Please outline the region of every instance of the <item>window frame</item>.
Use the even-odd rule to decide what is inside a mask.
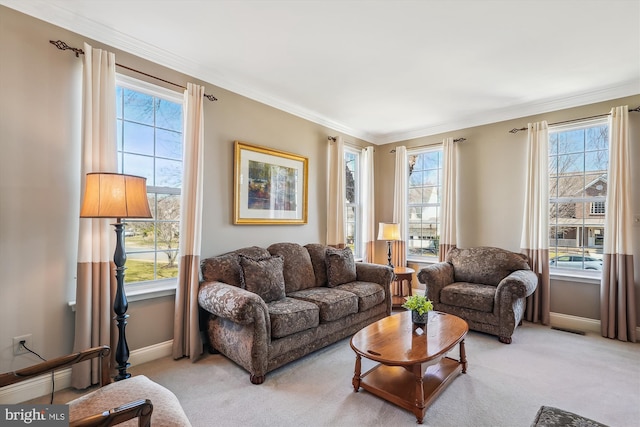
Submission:
[[[443,168],[443,148],[442,144],[436,144],[428,146],[411,149],[407,149],[407,162],[411,156],[437,152],[439,154],[437,186],[432,186],[437,188],[437,203],[410,203],[411,180],[411,173],[408,166],[406,179],[407,181],[407,196],[406,225],[407,234],[405,243],[407,248],[407,260],[410,261],[423,264],[436,263],[439,261],[438,255],[439,251],[439,239],[432,239],[435,250],[432,255],[419,255],[411,253],[411,224],[410,217],[412,208],[418,207],[427,208],[436,208],[435,234],[439,237],[441,225],[441,215]]]
[[[345,145],[343,151],[343,157],[345,164],[345,191],[344,214],[345,240],[347,240],[348,220],[348,214],[349,208],[353,208],[355,212],[354,215],[354,228],[353,245],[349,245],[346,241],[347,246],[351,248],[355,259],[363,259],[363,243],[361,238],[362,234],[362,196],[361,192],[362,182],[362,152],[356,148]],[[349,202],[346,196],[347,186],[347,179],[346,175],[347,167],[347,160],[346,158],[348,154],[355,156],[355,163],[354,184],[355,200],[353,203]]]
[[[593,257],[594,253],[586,251],[592,248],[603,251],[603,246],[584,244],[585,236],[589,237],[590,232],[602,229],[606,233],[605,224],[594,224],[592,220],[603,221],[605,213],[592,213],[594,203],[605,203],[606,210],[606,196],[589,196],[585,193],[575,197],[554,195],[550,193],[553,188],[552,181],[555,175],[557,187],[561,176],[557,168],[552,176],[553,167],[551,163],[553,158],[558,158],[562,155],[566,156],[580,154],[583,161],[583,168],[580,172],[584,185],[583,192],[587,189],[589,184],[588,175],[600,175],[597,179],[608,176],[608,161],[604,172],[600,173],[596,170],[592,171],[588,170],[585,165],[587,154],[599,151],[606,151],[607,159],[609,155],[608,144],[606,149],[588,149],[585,142],[581,151],[572,151],[552,153],[552,136],[559,133],[605,126],[609,134],[609,124],[606,117],[558,125],[549,126],[549,172],[548,176],[549,182],[549,254],[550,262],[554,258],[553,254],[559,254],[559,248],[565,247],[558,245],[558,234],[562,224],[557,220],[561,218],[557,215],[554,223],[554,206],[562,204],[574,204],[574,219],[580,219],[581,223],[576,223],[576,239],[582,240],[582,244],[575,247],[581,249],[581,255],[570,253],[571,256]],[[556,267],[550,263],[550,277],[562,280],[576,281],[588,283],[599,281],[603,270],[586,269],[584,263],[580,269]],[[575,213],[582,208],[581,216]],[[565,224],[564,228],[573,228]]]
[[[174,295],[178,280],[178,276],[169,278],[157,278],[150,280],[125,283],[125,288],[130,301],[144,299],[147,297],[159,297],[167,295]],[[146,82],[122,74],[116,73],[116,88],[128,89],[181,105],[183,109],[183,118],[184,116],[183,94],[148,82]],[[147,185],[147,194],[154,194],[153,203],[157,205],[158,199],[157,195],[175,195],[179,196],[181,193],[181,188]],[[157,268],[157,254],[165,251],[157,247],[157,239],[154,239],[154,275]],[[163,220],[159,220],[154,217],[153,223],[167,222]],[[123,164],[122,159],[118,158],[118,167]],[[126,255],[141,253],[126,251]],[[179,244],[176,248],[177,259],[179,248]],[[125,222],[133,222],[137,220],[125,220]],[[184,135],[184,126],[180,132]],[[179,161],[184,165],[184,158]],[[154,152],[153,158],[155,162],[156,157]],[[157,212],[156,207],[151,212]],[[178,226],[180,229],[180,221],[178,221]],[[119,151],[118,156],[123,155]],[[126,235],[125,238],[125,248],[126,246]],[[182,141],[184,144],[184,137]]]

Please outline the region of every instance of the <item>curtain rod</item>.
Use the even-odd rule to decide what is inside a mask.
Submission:
[[[84,51],[79,48],[75,48],[68,45],[64,42],[60,40],[54,41],[50,39],[50,43],[52,44],[60,50],[70,50],[75,53],[75,56],[84,55]],[[187,88],[183,86],[163,79],[141,71],[116,63],[116,66],[132,71],[163,82],[183,89]],[[212,95],[204,94],[203,96],[211,101],[217,101],[218,99]]]
[[[361,149],[368,148],[368,145],[367,147],[363,147],[343,141],[343,144],[347,146],[352,148]],[[327,138],[329,141],[336,142],[337,138],[336,136],[328,136]],[[374,150],[375,152],[375,149]]]
[[[569,123],[577,122],[592,119],[605,117],[611,115],[611,113],[603,114],[592,116],[580,118],[557,122],[549,124],[547,126],[552,126]],[[522,128],[514,128],[507,132],[514,134],[520,131],[525,131],[529,128],[524,127]],[[640,112],[640,106],[633,109],[630,109],[629,112]]]
[[[412,147],[406,147],[409,149],[414,149],[432,146],[439,145],[442,143],[434,143],[432,144],[428,144]],[[453,142],[462,142],[466,141],[466,138],[462,137],[461,138],[453,139]],[[395,153],[397,149],[393,148],[389,153]]]

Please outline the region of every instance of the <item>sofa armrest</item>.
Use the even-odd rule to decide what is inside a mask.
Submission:
[[[384,287],[388,287],[393,279],[393,271],[390,267],[383,265],[360,262],[356,262],[356,275],[358,281],[377,283]]]
[[[394,277],[393,269],[385,265],[361,262],[356,262],[356,280],[360,281],[380,284],[383,288],[385,293],[385,299],[387,315],[391,315],[392,310],[392,306],[391,283]]]
[[[499,301],[503,295],[509,300],[515,300],[520,298],[524,298],[532,294],[535,290],[537,286],[538,280],[537,274],[530,270],[516,270],[503,279],[497,286],[496,297]]]
[[[244,325],[261,320],[266,322],[267,330],[270,330],[270,320],[267,307],[264,301],[259,295],[237,287],[220,282],[201,282],[198,294],[198,300],[200,307],[214,315]]]
[[[452,264],[445,262],[440,262],[438,263],[429,265],[421,269],[418,275],[418,281],[426,286],[426,296],[435,304],[440,302],[440,291],[446,286],[454,282],[454,273]]]

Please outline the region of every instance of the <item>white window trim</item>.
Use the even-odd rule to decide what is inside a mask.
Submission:
[[[350,153],[355,155],[357,159],[357,180],[355,188],[356,196],[356,203],[349,203],[345,200],[344,208],[345,210],[345,230],[346,228],[346,211],[348,206],[355,206],[356,212],[356,227],[354,244],[357,250],[354,255],[356,260],[361,260],[363,259],[362,255],[363,251],[361,238],[362,234],[362,212],[363,210],[361,196],[362,174],[362,155],[361,150],[345,145],[344,144],[343,154]],[[346,183],[346,176],[345,178],[345,185]]]
[[[595,272],[586,270],[577,270],[554,267],[549,266],[549,275],[551,280],[557,280],[575,282],[590,284],[597,284],[601,283],[602,275],[602,271]],[[560,125],[549,126],[549,136],[553,133],[558,133],[575,129],[596,126],[609,123],[606,118],[596,118],[581,121],[576,123],[571,123]],[[562,203],[571,202],[589,202],[606,200],[606,197],[578,198],[561,198],[550,198],[550,202],[558,202]],[[584,225],[589,222],[583,221]]]
[[[161,297],[169,295],[175,295],[178,281],[176,277],[167,279],[160,279],[142,282],[132,283],[125,283],[125,291],[128,301],[132,302]],[[116,73],[116,86],[118,86],[137,91],[141,91],[150,95],[183,105],[184,101],[183,94],[179,92],[158,86],[154,84]],[[163,193],[172,194],[179,194],[180,190],[170,188],[150,186],[149,189],[153,191],[162,190]],[[75,309],[75,300],[72,309]]]
[[[417,155],[437,151],[443,152],[443,144],[434,144],[429,146],[412,149],[407,149],[407,157],[413,155]],[[435,254],[432,256],[425,256],[407,255],[407,262],[411,262],[419,264],[434,264],[439,262],[439,257]],[[407,216],[405,219],[408,229],[409,219],[409,204],[407,200]],[[408,249],[409,245],[409,236],[408,235],[405,243]],[[409,187],[409,176],[407,176],[407,191]],[[437,204],[438,209],[441,209],[441,203]],[[422,204],[422,206],[431,205],[433,204]],[[440,192],[442,188],[442,183],[440,183]],[[439,220],[438,225],[442,224]],[[441,216],[439,216],[440,220]]]
[[[140,301],[167,296],[174,296],[177,288],[177,278],[172,278],[170,279],[164,279],[125,285],[125,292],[128,302],[133,302]],[[76,301],[74,300],[68,303],[71,310],[75,312],[76,306]]]

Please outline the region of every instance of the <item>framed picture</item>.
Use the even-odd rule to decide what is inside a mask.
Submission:
[[[268,148],[235,141],[234,196],[234,224],[307,224],[307,217],[308,158],[293,154]]]

